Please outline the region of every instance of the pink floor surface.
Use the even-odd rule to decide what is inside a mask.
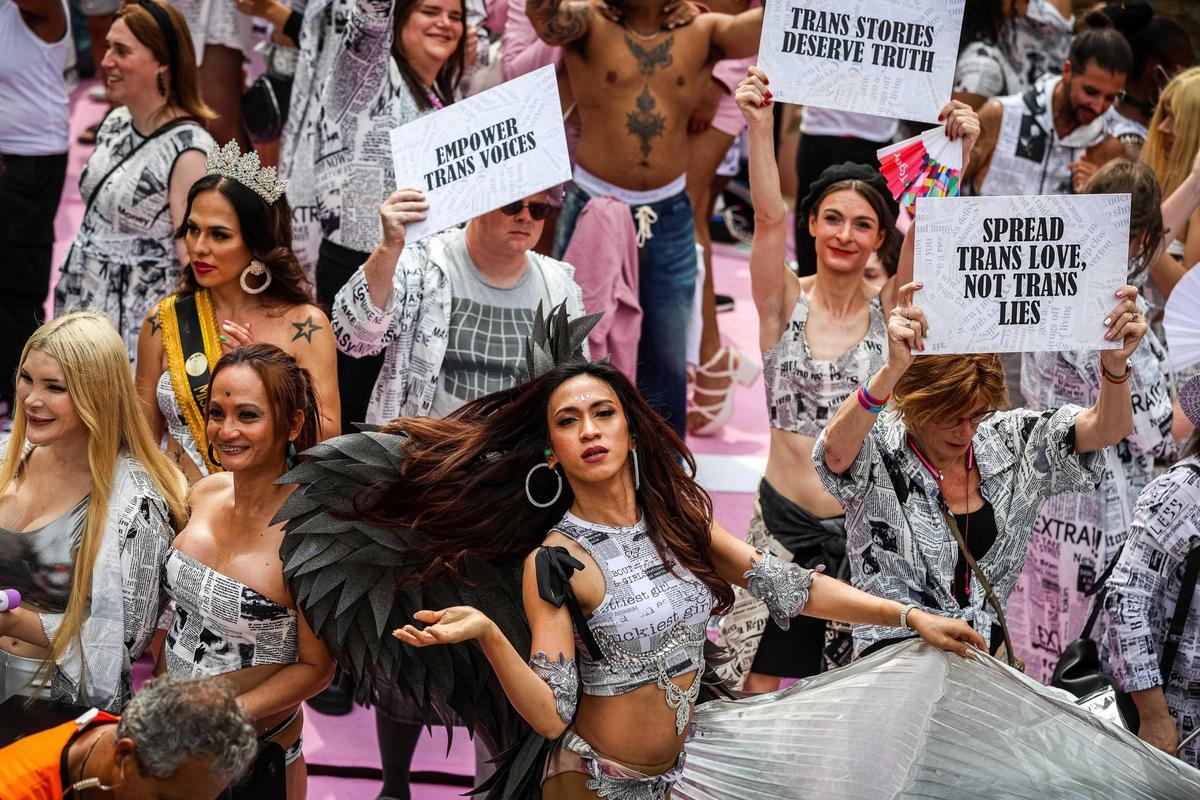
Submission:
[[[357,767],[379,767],[379,753],[372,712],[359,708],[346,717],[329,717],[307,710],[304,754],[310,763]],[[714,279],[717,292],[735,297],[735,310],[718,316],[723,339],[759,360],[757,341],[757,320],[750,295],[747,249],[717,244],[714,254]],[[734,416],[717,437],[690,437],[689,444],[697,454],[721,456],[766,456],[769,435],[761,374],[751,387],[737,387]],[[84,214],[78,190],[79,175],[93,148],[75,144],[75,137],[105,114],[105,106],[86,97],[93,81],[83,83],[72,96],[72,140],[66,186],[56,220],[55,266],[62,264]],[[418,746],[412,770],[471,776],[474,769],[474,752],[465,730],[457,729],[448,753],[445,732],[438,730],[426,734]],[[377,781],[315,776],[309,779],[309,800],[374,800],[380,787]],[[715,485],[712,492],[716,519],[733,533],[743,537],[753,509],[753,493],[722,491]],[[414,784],[413,800],[446,800],[464,793],[462,787]]]

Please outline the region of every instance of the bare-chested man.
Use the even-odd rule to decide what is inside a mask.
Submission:
[[[709,66],[720,57],[743,57],[756,52],[762,23],[761,7],[735,16],[704,13],[683,27],[666,31],[665,0],[622,0],[617,5],[621,22],[613,22],[602,13],[598,0],[527,0],[526,10],[540,37],[550,44],[565,46],[565,62],[580,116],[582,133],[576,152],[575,182],[567,191],[555,242],[555,256],[562,256],[580,212],[591,196],[613,196],[629,204],[639,236],[639,291],[643,320],[638,362],[638,386],[682,437],[686,421],[685,341],[697,270],[693,216],[686,189],[689,154],[687,125],[690,113],[708,82]]]
[[[1060,79],[1043,79],[1023,94],[989,100],[980,110],[981,133],[965,176],[979,195],[1068,194],[1079,191],[1088,178],[1105,162],[1123,155],[1123,145],[1107,131],[1105,114],[1121,94],[1132,63],[1132,52],[1124,36],[1112,28],[1088,29],[1075,38]]]

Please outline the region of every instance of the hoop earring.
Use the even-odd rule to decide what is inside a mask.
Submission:
[[[639,465],[636,448],[630,450],[630,457],[632,461],[633,476],[634,476],[635,491],[640,490],[640,478]]]
[[[207,449],[207,452],[210,462],[219,468],[223,468],[221,463],[216,456],[213,448],[213,444],[209,441]]]
[[[528,502],[537,508],[546,508],[555,504],[559,499],[562,493],[563,483],[561,475],[552,467],[546,463],[538,463],[528,471],[525,481],[525,492]],[[553,497],[547,502],[538,502],[532,495],[530,489],[530,482],[535,472],[543,468],[548,469],[554,474],[558,481],[556,491]]]
[[[256,259],[251,261],[247,267],[242,271],[239,280],[241,288],[248,294],[255,295],[263,292],[269,287],[272,281],[272,276],[263,263]],[[247,275],[266,275],[262,284],[256,288],[252,288],[247,284]]]
[[[167,90],[164,78],[162,73],[158,73],[156,76],[156,81],[157,89],[160,95],[165,98],[167,95]]]

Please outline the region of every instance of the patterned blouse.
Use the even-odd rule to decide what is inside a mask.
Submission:
[[[1132,692],[1163,685],[1159,667],[1161,647],[1174,614],[1186,559],[1200,539],[1200,456],[1191,456],[1150,483],[1138,499],[1126,546],[1108,582],[1106,605],[1108,661],[1112,674],[1123,689]],[[1200,724],[1200,695],[1195,688],[1200,680],[1200,590],[1194,594],[1171,679],[1165,687],[1166,702],[1183,738]],[[1193,765],[1200,763],[1200,742],[1193,742],[1178,755],[1181,759]]]
[[[96,147],[80,175],[80,190],[87,207],[77,236],[63,266],[55,292],[55,316],[71,308],[94,307],[104,312],[119,330],[132,362],[136,357],[137,338],[144,318],[160,299],[174,291],[181,274],[169,204],[169,185],[176,159],[188,149],[206,153],[216,145],[211,137],[197,122],[181,121],[146,137],[137,132],[126,107],[114,109],[105,119],[97,135]]]
[[[993,624],[999,624],[977,579],[972,576],[969,605],[960,608],[952,589],[959,549],[943,518],[940,488],[908,446],[905,423],[890,417],[876,421],[851,466],[842,475],[831,472],[825,464],[825,432],[818,438],[812,458],[823,484],[844,505],[852,584],[866,592],[967,620],[988,641]],[[1038,412],[1022,409],[998,413],[979,427],[973,440],[982,496],[992,505],[998,535],[995,543],[978,563],[1002,602],[1008,597],[1021,571],[1034,518],[1045,498],[1061,492],[1093,490],[1100,478],[1105,458],[1103,451],[1078,455],[1074,445],[1074,421],[1081,408],[1067,405],[1055,411]],[[859,653],[877,641],[911,635],[899,629],[856,624],[854,631],[855,652]]]
[[[1153,477],[1155,458],[1173,461],[1176,448],[1170,434],[1173,410],[1170,394],[1166,351],[1152,331],[1132,356],[1133,371],[1128,385],[1132,396],[1134,432],[1106,452],[1106,462],[1098,492],[1056,494],[1043,505],[1034,523],[1024,571],[1008,602],[1008,621],[1016,653],[1026,661],[1026,675],[1048,683],[1064,647],[1079,637],[1095,600],[1085,594],[1125,542],[1138,495]],[[1064,404],[1092,405],[1100,392],[1099,358],[1095,351],[1026,353],[1022,358],[1021,388],[1029,408],[1057,408]],[[1102,640],[1102,626],[1092,632],[1097,641]]]

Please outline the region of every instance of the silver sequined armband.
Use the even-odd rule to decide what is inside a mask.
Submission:
[[[538,650],[529,661],[530,667],[550,688],[555,699],[557,713],[566,724],[570,725],[574,717],[578,700],[579,682],[579,674],[574,659],[567,659],[561,652],[557,662],[550,661],[544,652]]]
[[[742,574],[747,580],[747,592],[765,603],[773,620],[783,631],[789,628],[791,618],[799,614],[808,600],[814,572],[793,563],[783,561],[764,549],[756,549],[762,560],[750,559],[751,569]]]

